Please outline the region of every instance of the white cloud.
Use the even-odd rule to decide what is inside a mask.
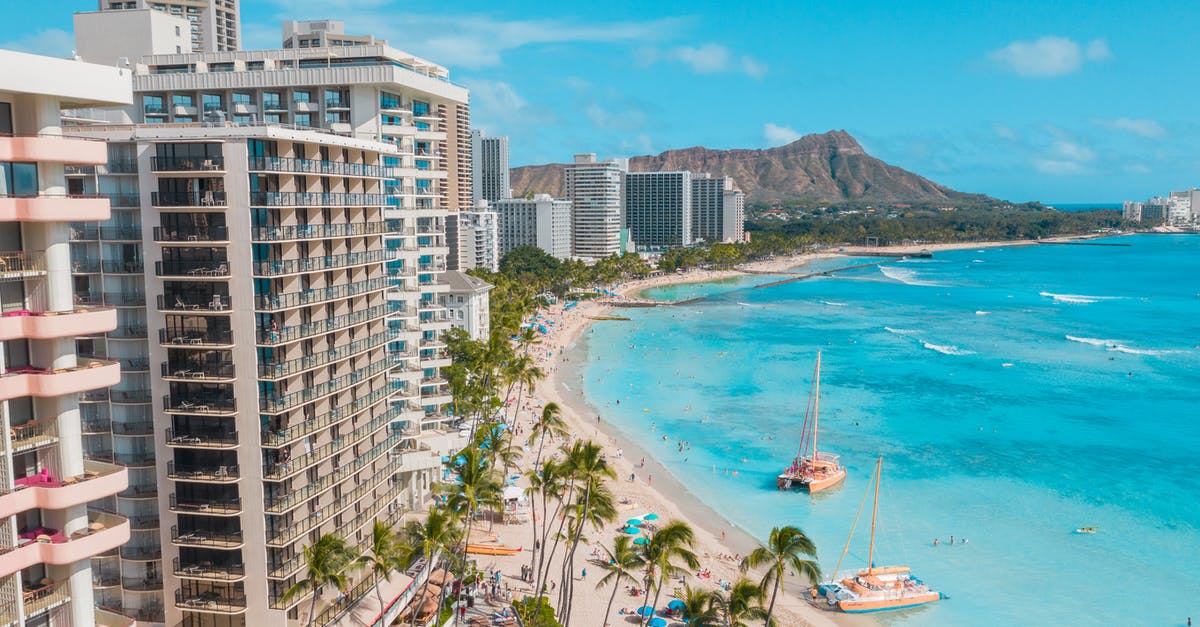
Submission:
[[[1162,125],[1153,119],[1121,118],[1113,119],[1097,119],[1092,121],[1096,124],[1111,130],[1126,132],[1147,138],[1155,138],[1164,136],[1167,132]]]
[[[522,120],[527,115],[528,103],[516,91],[510,83],[484,79],[465,79],[465,83],[471,91],[472,110],[473,116],[490,121],[508,124]]]
[[[613,113],[595,103],[591,103],[584,108],[584,113],[595,126],[600,128],[626,131],[641,128],[644,124],[646,116],[642,111],[626,106],[622,106],[619,113]]]
[[[783,126],[768,122],[763,125],[763,137],[770,146],[778,146],[790,143],[802,137],[801,133],[788,126]]]
[[[56,57],[70,57],[74,48],[74,40],[71,34],[60,29],[47,29],[26,35],[18,39],[0,43],[0,48]]]
[[[1055,154],[1063,158],[1073,161],[1092,161],[1095,157],[1095,153],[1087,147],[1071,141],[1059,139],[1053,146]]]
[[[993,132],[1000,138],[1012,141],[1017,140],[1018,138],[1016,131],[1010,127],[1002,124],[993,124]]]
[[[1126,171],[1138,174],[1148,174],[1152,172],[1151,168],[1144,164],[1129,164],[1124,167]]]
[[[696,46],[677,46],[664,50],[660,50],[651,46],[644,46],[635,51],[634,56],[635,64],[640,67],[648,67],[664,60],[682,63],[698,74],[710,74],[736,72],[758,79],[763,77],[769,68],[765,64],[748,55],[736,56],[728,47],[713,43],[707,43]]]
[[[1098,62],[1111,59],[1113,56],[1106,42],[1100,39],[1091,41],[1082,48],[1078,42],[1068,38],[1053,36],[1044,36],[1034,41],[1015,41],[1002,48],[988,53],[988,58],[995,66],[1018,75],[1028,77],[1054,77],[1070,74],[1080,70],[1085,61]]]
[[[1087,170],[1082,164],[1073,161],[1056,159],[1034,159],[1034,167],[1041,173],[1059,176],[1084,174]]]
[[[767,72],[767,66],[749,56],[743,56],[741,59],[741,68],[743,73],[754,78],[762,78]]]

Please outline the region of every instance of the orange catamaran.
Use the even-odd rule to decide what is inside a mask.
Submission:
[[[817,448],[818,431],[821,355],[818,351],[815,370],[813,387],[803,426],[799,449],[791,465],[777,477],[777,487],[782,490],[799,487],[813,494],[838,484],[846,477],[846,471],[840,464],[838,455],[819,452]],[[811,433],[809,426],[811,418]]]
[[[844,576],[838,581],[824,584],[817,589],[826,596],[830,605],[836,605],[841,611],[849,613],[861,613],[883,611],[914,607],[937,601],[944,597],[941,593],[933,590],[912,574],[908,566],[893,566],[875,567],[874,562],[874,543],[882,460],[881,456],[877,462],[874,480],[874,500],[870,544],[867,568]],[[834,579],[849,548],[858,519],[857,515],[834,575]],[[864,494],[863,505],[870,489],[868,485],[868,492]],[[859,514],[863,508],[860,503]]]

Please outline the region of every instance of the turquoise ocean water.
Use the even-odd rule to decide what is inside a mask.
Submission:
[[[959,251],[760,290],[746,288],[769,280],[763,276],[661,289],[651,295],[668,300],[712,294],[695,306],[627,310],[630,322],[597,322],[574,350],[588,355],[583,384],[587,397],[617,428],[641,442],[685,487],[733,523],[762,538],[775,524],[796,523],[817,540],[824,568],[834,568],[878,455],[885,457],[876,564],[904,564],[951,599],[925,608],[875,615],[889,625],[1180,625],[1200,612],[1200,236],[1135,236],[1106,240],[1129,247],[1051,246]],[[823,350],[821,449],[839,454],[850,472],[844,486],[816,496],[776,491],[773,478],[794,454],[817,350]],[[865,565],[869,504],[843,569]],[[1075,535],[1074,528],[1099,525],[1097,535]],[[852,259],[815,261],[827,267],[851,265]],[[679,453],[679,440],[690,442],[690,450]]]

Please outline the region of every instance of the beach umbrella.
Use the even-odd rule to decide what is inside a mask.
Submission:
[[[667,622],[663,617],[655,617],[650,619],[648,623],[648,627],[666,627]]]
[[[649,521],[653,521],[658,519],[660,517],[656,514],[650,513],[643,516],[643,520]]]
[[[648,539],[644,537],[640,537],[633,540],[633,544],[638,545],[644,545],[648,544]]]
[[[680,599],[672,599],[668,604],[668,610],[675,611],[683,609],[686,605],[684,601]]]
[[[628,526],[639,526],[644,522],[638,518],[631,518],[626,521]]]
[[[450,461],[450,458],[447,456],[442,456],[441,458],[441,462],[444,463],[446,463]]]
[[[635,527],[627,527],[622,529],[622,533],[631,535],[635,535],[641,533],[641,530]]]
[[[643,616],[650,616],[654,614],[655,610],[653,606],[642,606],[636,610],[636,614]]]
[[[456,457],[455,456],[454,463],[455,465],[460,466],[466,463],[466,459],[464,456],[460,455]]]

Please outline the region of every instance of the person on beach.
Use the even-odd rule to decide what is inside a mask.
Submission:
[[[652,485],[652,474],[649,474],[647,480],[648,487],[650,485]]]

